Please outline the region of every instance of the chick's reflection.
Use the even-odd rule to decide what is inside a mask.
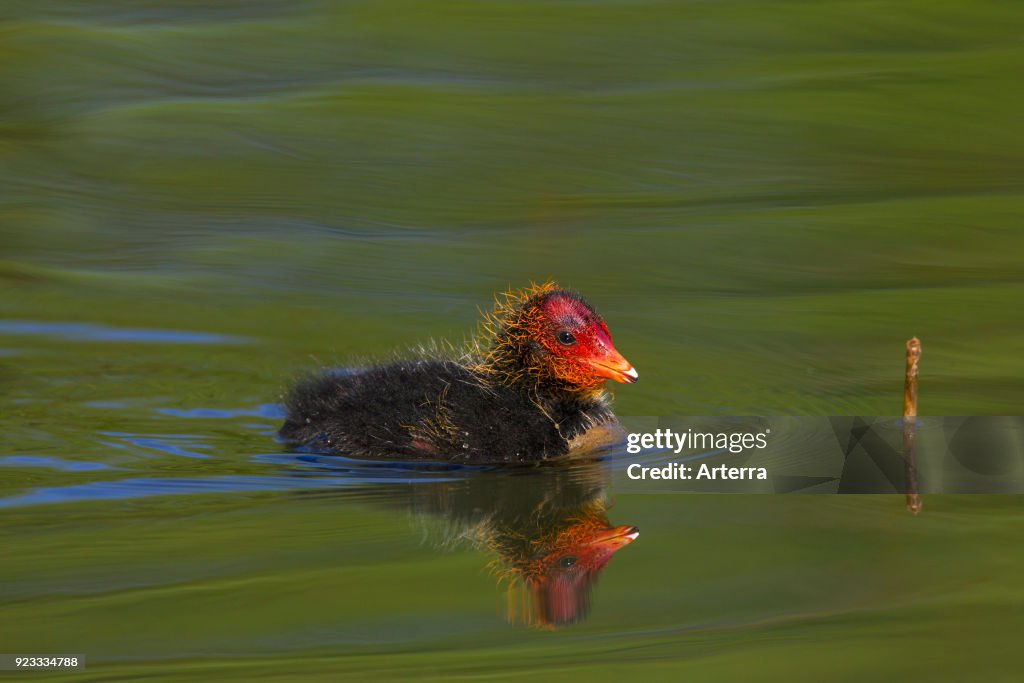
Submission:
[[[635,526],[610,527],[602,514],[591,519],[585,519],[561,531],[549,546],[543,549],[544,555],[526,562],[512,571],[522,577],[523,585],[530,593],[533,620],[534,624],[556,626],[572,623],[583,617],[589,609],[590,588],[615,551],[637,538],[639,531]],[[510,610],[510,616],[514,615],[514,601]]]
[[[418,512],[439,515],[453,523],[448,528],[449,538],[466,538],[492,557],[491,565],[499,579],[508,584],[508,619],[550,629],[582,620],[589,611],[592,586],[615,552],[636,539],[640,531],[632,525],[612,526],[607,515],[608,504],[603,473],[598,465],[567,468],[542,468],[526,471],[481,473],[461,481],[439,484],[430,489],[419,488],[413,502]]]

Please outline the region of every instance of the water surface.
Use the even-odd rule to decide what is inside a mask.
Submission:
[[[706,680],[1013,680],[1022,619],[1020,499],[1006,496],[932,496],[917,519],[894,497],[656,495],[612,485],[622,453],[597,464],[517,475],[495,469],[381,465],[289,452],[274,440],[280,395],[296,372],[321,364],[353,365],[432,338],[464,339],[495,291],[551,276],[581,291],[605,314],[618,347],[640,371],[641,383],[615,389],[622,415],[891,415],[900,411],[904,339],[922,338],[921,413],[928,415],[1019,414],[1024,381],[1024,198],[1021,6],[1011,2],[293,2],[143,2],[7,1],[0,16],[0,407],[0,651],[16,653],[82,652],[89,665],[74,680],[363,680],[480,678]],[[524,548],[551,549],[572,519],[641,529],[639,539],[615,551],[595,583],[563,592],[563,619],[524,612]]]

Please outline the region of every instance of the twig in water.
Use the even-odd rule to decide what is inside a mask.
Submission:
[[[915,336],[906,342],[906,363],[903,412],[903,447],[905,463],[906,498],[907,509],[914,514],[918,514],[921,510],[922,506],[921,496],[918,492],[915,445],[918,387],[919,362],[922,350],[920,341]]]

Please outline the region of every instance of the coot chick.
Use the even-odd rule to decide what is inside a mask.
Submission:
[[[421,357],[347,372],[327,371],[300,381],[285,397],[287,417],[279,435],[289,443],[358,458],[428,459],[461,462],[533,462],[565,456],[573,443],[594,427],[618,425],[602,385],[608,379],[628,383],[637,382],[637,371],[615,350],[605,321],[578,294],[549,282],[499,296],[494,311],[485,316],[478,334],[465,351],[452,358]]]

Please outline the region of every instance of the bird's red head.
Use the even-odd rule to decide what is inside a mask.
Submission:
[[[548,360],[555,375],[567,383],[582,386],[596,385],[607,379],[625,383],[634,383],[639,378],[636,370],[614,347],[608,327],[603,320],[589,305],[576,295],[564,290],[558,290],[542,296],[538,299],[537,307],[541,315],[540,328],[537,340],[549,354]]]
[[[578,390],[595,390],[607,379],[625,383],[637,382],[638,374],[631,364],[615,349],[607,326],[599,314],[578,295],[549,282],[519,293],[506,293],[506,300],[500,302],[491,320],[501,325],[495,325],[497,337],[494,348],[486,360],[496,365],[512,366],[503,370],[512,376],[517,371],[542,380],[554,380],[559,384]]]

